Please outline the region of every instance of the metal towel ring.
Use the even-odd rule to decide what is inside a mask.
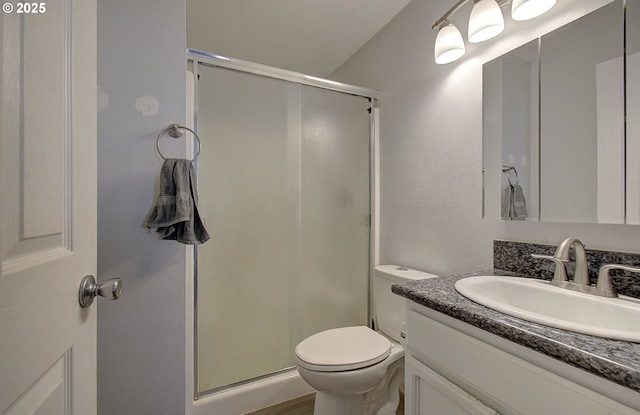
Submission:
[[[511,186],[513,186],[511,179],[510,172],[511,170],[512,172],[512,169],[515,174],[515,178],[516,184],[517,185],[519,181],[518,176],[517,170],[513,166],[503,165],[502,168],[502,173],[506,173],[508,181]]]
[[[158,153],[163,160],[167,159],[161,152],[159,143],[162,136],[166,134],[174,138],[180,138],[183,134],[183,130],[186,130],[192,133],[197,143],[197,150],[192,160],[192,162],[196,161],[200,153],[201,147],[201,143],[197,133],[193,130],[187,127],[178,125],[174,123],[169,125],[168,127],[161,131],[156,140],[156,148]]]

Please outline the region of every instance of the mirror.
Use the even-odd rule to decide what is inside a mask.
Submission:
[[[604,223],[624,223],[624,157],[623,10],[621,1],[616,1],[542,37],[540,56],[540,170],[540,220],[552,222]]]
[[[633,212],[632,197],[638,198],[637,168],[640,150],[636,150],[635,157],[629,157],[630,128],[625,141],[624,112],[625,108],[623,3],[619,0],[611,3],[492,61],[483,65],[483,104],[484,118],[483,131],[484,217],[549,222],[606,223],[638,223],[638,214]],[[627,99],[635,94],[627,92]]]
[[[508,220],[535,220],[538,216],[538,125],[538,39],[509,52],[483,66],[483,162],[485,210],[484,217],[501,218]]]
[[[640,1],[627,1],[626,8],[626,108],[626,189],[626,210],[627,224],[640,224]]]

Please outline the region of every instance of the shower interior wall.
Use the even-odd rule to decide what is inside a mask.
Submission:
[[[294,347],[302,339],[319,331],[335,327],[368,324],[369,227],[367,218],[370,213],[370,101],[366,98],[212,66],[198,64],[197,99],[197,124],[203,147],[198,160],[199,208],[213,239],[197,248],[197,372],[199,393],[272,373],[295,365]]]

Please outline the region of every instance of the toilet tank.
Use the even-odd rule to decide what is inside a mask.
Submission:
[[[423,279],[438,277],[438,275],[418,271],[395,265],[381,265],[375,267],[372,279],[373,299],[373,315],[376,329],[401,344],[401,328],[406,318],[405,313],[406,309],[405,304],[405,298],[391,292],[391,288],[392,284],[403,283]]]

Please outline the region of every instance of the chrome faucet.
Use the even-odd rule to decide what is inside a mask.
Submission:
[[[581,241],[575,238],[566,238],[558,247],[553,256],[537,254],[531,254],[532,257],[542,259],[552,260],[555,264],[554,276],[550,283],[551,285],[575,291],[606,297],[619,297],[612,283],[609,273],[610,269],[620,269],[632,272],[640,273],[640,267],[635,267],[626,265],[610,264],[605,264],[600,268],[596,285],[591,285],[588,273],[588,265],[586,255],[585,248]],[[569,251],[573,245],[575,252],[575,270],[572,281],[569,281],[566,270],[565,262],[569,262]]]
[[[573,282],[574,284],[590,286],[590,281],[588,273],[588,267],[585,248],[582,242],[575,238],[567,238],[560,244],[556,250],[554,257],[562,260],[569,261],[569,252],[572,245],[575,251],[575,271],[573,277]]]
[[[588,273],[588,268],[585,248],[582,242],[576,238],[567,238],[559,245],[553,256],[536,254],[532,254],[532,258],[547,259],[555,262],[555,270],[551,285],[569,289],[574,291],[587,292],[591,287],[590,281]],[[573,245],[575,252],[575,270],[572,281],[569,281],[567,274],[565,264],[570,261],[569,251]]]

